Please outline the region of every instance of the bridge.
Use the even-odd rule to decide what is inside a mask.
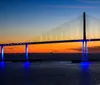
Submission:
[[[66,38],[68,39],[57,39],[57,36],[58,36],[59,37],[64,37],[65,38],[66,36],[65,32],[64,32],[66,28],[66,26],[67,26],[72,29],[72,25],[68,25],[70,24],[70,20],[68,23],[61,26],[57,28],[56,29],[55,31],[55,29],[53,29],[50,31],[46,33],[45,33],[42,35],[38,37],[35,38],[38,39],[36,38],[40,39],[36,41],[36,40],[29,42],[24,42],[10,43],[0,44],[1,49],[1,53],[2,61],[4,61],[4,46],[12,46],[25,45],[25,47],[26,53],[25,51],[26,55],[26,59],[28,62],[28,45],[33,44],[44,44],[57,43],[61,43],[76,42],[82,42],[82,55],[83,53],[82,61],[88,61],[87,52],[88,54],[88,48],[87,43],[89,42],[96,41],[100,41],[100,38],[95,38],[95,36],[92,38],[87,37],[88,33],[87,32],[87,23],[88,25],[86,18],[86,13],[85,12],[83,13],[81,18],[79,18],[80,20],[78,22],[79,24],[81,19],[82,21],[81,20],[82,24],[81,26],[83,27],[78,27],[79,28],[83,28],[81,29],[82,33],[79,34],[83,34],[81,36],[79,35],[78,34],[79,31],[78,29],[75,30],[78,31],[78,32],[76,32],[76,33],[78,37],[78,39],[74,39],[70,38],[71,39]],[[56,39],[53,39],[55,34],[55,33],[57,29],[59,31],[58,34],[55,38]],[[74,19],[74,25],[76,21]],[[68,31],[69,33],[70,29],[68,29]],[[62,32],[61,31],[62,29],[64,31]],[[94,16],[93,19],[95,19]],[[59,32],[60,32],[61,32],[60,35]],[[77,26],[75,27],[76,28],[77,28]],[[48,38],[49,35],[49,40]],[[68,32],[67,34],[68,36]]]

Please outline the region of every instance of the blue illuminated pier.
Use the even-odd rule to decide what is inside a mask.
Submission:
[[[2,44],[1,49],[1,53],[2,61],[4,61],[4,46]]]
[[[87,41],[83,41],[82,44],[82,61],[88,61],[88,48],[87,43],[88,45]]]
[[[26,44],[26,59],[28,62],[28,44]]]

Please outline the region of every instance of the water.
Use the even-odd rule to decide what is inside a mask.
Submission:
[[[32,63],[28,62],[18,62],[14,63],[10,62],[0,62],[0,73],[1,85],[100,85],[100,63],[93,63],[89,62],[83,63],[74,63],[62,61],[63,62],[57,61],[55,62],[30,62]]]
[[[55,61],[53,60],[57,61],[55,60],[62,61],[77,61],[77,60],[81,61],[82,59],[82,53],[29,53],[28,59],[32,61],[36,60],[41,61],[46,61],[44,60],[49,61],[47,60],[51,61]],[[18,53],[20,54],[16,53],[14,54],[4,54],[4,60],[7,61],[26,61],[26,55],[23,53]],[[100,61],[100,53],[88,53],[88,60],[91,61]],[[1,61],[1,56],[0,59]],[[85,58],[87,58],[86,56]]]

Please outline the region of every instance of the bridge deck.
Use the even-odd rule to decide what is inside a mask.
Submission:
[[[82,39],[79,39],[75,40],[64,40],[52,41],[48,41],[36,42],[24,42],[16,43],[12,43],[0,44],[0,46],[11,46],[20,45],[33,44],[44,44],[57,43],[63,43],[74,42],[78,42],[89,41],[87,42],[92,41],[100,41],[100,39],[88,39],[84,40]]]

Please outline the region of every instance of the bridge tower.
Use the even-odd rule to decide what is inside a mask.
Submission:
[[[86,13],[84,11],[83,16],[83,36],[82,49],[82,61],[88,61],[88,54],[87,56],[88,50],[87,44],[86,31]]]

